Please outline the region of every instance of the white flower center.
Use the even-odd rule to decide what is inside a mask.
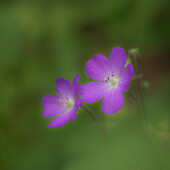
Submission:
[[[64,100],[60,100],[61,103],[64,104],[65,104],[66,110],[71,110],[73,107],[75,103],[75,102],[71,97],[70,99],[66,99],[64,102]]]
[[[119,78],[115,77],[112,78],[108,81],[115,87],[119,86],[118,85]]]
[[[113,75],[109,77],[104,79],[105,82],[109,84],[110,87],[117,87],[119,83],[119,77],[116,77]]]

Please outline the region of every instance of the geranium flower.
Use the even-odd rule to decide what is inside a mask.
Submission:
[[[103,98],[102,104],[101,108],[104,113],[111,114],[116,112],[120,110],[124,102],[124,98],[122,92],[120,91],[128,91],[130,79],[132,78],[133,74],[133,68],[132,64],[128,64],[126,68],[123,70],[126,60],[126,55],[125,50],[119,47],[115,47],[111,52],[110,57],[109,56],[110,61],[103,55],[99,54],[92,57],[86,64],[86,72],[88,76],[92,79],[98,81],[96,82],[92,82],[85,84],[82,88],[80,92],[80,95],[83,101],[87,103],[92,103],[97,101]]]
[[[73,80],[72,85],[70,84],[69,80],[66,80],[62,78],[57,78],[56,81],[56,92],[57,92],[59,96],[55,95],[48,95],[43,97],[41,101],[41,105],[42,105],[44,109],[42,114],[44,117],[48,117],[57,116],[49,123],[48,127],[52,128],[57,127],[61,127],[69,121],[67,120],[71,121],[75,119],[77,115],[76,114],[78,107],[82,107],[82,100],[79,98],[77,98],[79,94],[81,87],[81,86],[77,81],[79,75],[76,75]]]

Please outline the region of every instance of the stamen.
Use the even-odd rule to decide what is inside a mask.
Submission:
[[[62,103],[63,103],[67,104],[68,102],[62,100],[58,100]]]
[[[75,103],[74,100],[70,99],[69,101],[69,97],[67,100],[63,101],[64,100],[59,100],[60,103],[58,103],[62,105],[65,104],[67,108],[67,109],[71,109]]]

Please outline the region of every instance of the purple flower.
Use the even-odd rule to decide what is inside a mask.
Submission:
[[[56,81],[56,92],[57,92],[59,96],[55,95],[48,95],[43,97],[41,101],[41,105],[42,105],[44,109],[43,111],[43,115],[44,117],[48,117],[57,116],[49,123],[48,127],[52,128],[57,127],[61,127],[69,121],[67,120],[71,121],[75,119],[77,115],[76,114],[78,107],[82,107],[82,100],[79,98],[77,98],[79,94],[81,87],[81,86],[77,81],[79,75],[76,75],[73,80],[72,85],[70,84],[69,80],[66,80],[62,78],[57,78]]]
[[[97,101],[103,98],[102,104],[101,108],[104,113],[111,114],[116,112],[120,110],[124,102],[124,98],[122,92],[120,91],[128,91],[130,79],[132,78],[133,74],[133,68],[132,64],[128,64],[126,68],[123,70],[126,60],[126,55],[124,49],[120,48],[121,47],[116,47],[111,51],[110,58],[109,56],[110,61],[104,56],[100,54],[93,56],[86,64],[86,72],[88,76],[94,80],[98,81],[96,82],[92,82],[85,84],[82,88],[80,92],[80,95],[83,101],[87,103],[92,103]]]

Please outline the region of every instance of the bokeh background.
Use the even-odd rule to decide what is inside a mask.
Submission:
[[[113,0],[79,0],[66,1],[28,0],[30,1],[12,0],[7,1],[3,0],[0,3],[0,122],[0,169],[5,170],[29,170],[31,169],[52,170],[155,170],[160,169],[158,164],[160,164],[162,170],[166,170],[170,169],[170,91],[169,69],[170,35],[170,23],[169,0],[121,0],[117,1]],[[144,134],[139,114],[136,105],[126,93],[125,96],[125,103],[122,109],[118,113],[104,116],[107,132],[105,136],[101,133],[89,115],[84,110],[79,110],[77,118],[62,128],[56,128],[52,129],[48,128],[48,124],[52,118],[42,118],[42,107],[40,104],[41,98],[45,95],[55,93],[55,78],[60,77],[72,80],[75,74],[80,74],[79,82],[83,85],[89,80],[85,73],[85,63],[95,54],[103,54],[108,57],[110,52],[115,46],[119,46],[127,50],[136,47],[140,48],[141,56],[138,61],[140,71],[143,75],[143,79],[150,83],[149,91],[145,95],[145,106],[147,117],[151,131],[152,141],[156,149],[156,156],[150,143]],[[87,105],[95,110],[97,114],[101,114],[100,107],[101,102],[96,102],[98,103]]]

